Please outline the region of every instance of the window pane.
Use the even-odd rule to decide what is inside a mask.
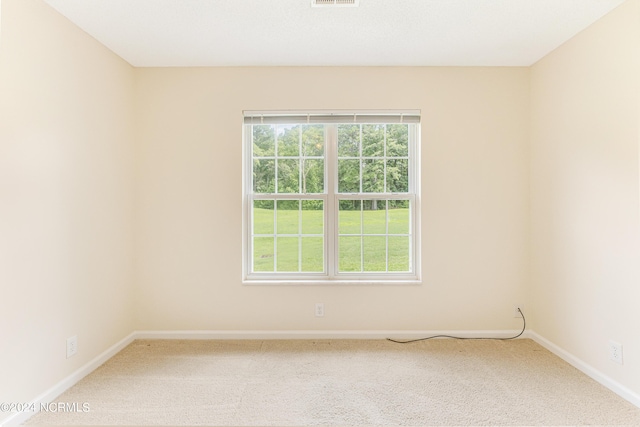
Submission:
[[[324,193],[324,160],[308,159],[303,158],[302,193]]]
[[[253,157],[275,156],[275,127],[270,125],[253,125]]]
[[[386,238],[383,236],[364,236],[363,239],[364,265],[364,271],[368,272],[379,271],[386,271]]]
[[[361,266],[361,237],[347,237],[341,236],[339,239],[339,272],[355,272],[362,271]]]
[[[389,236],[389,271],[409,271],[409,261],[410,257],[409,248],[409,237]]]
[[[360,153],[360,125],[338,125],[338,157],[358,157]]]
[[[387,138],[386,136],[387,149],[386,153],[387,157],[408,157],[408,125],[404,124],[392,124],[387,126]]]
[[[384,160],[377,160],[367,159],[363,161],[362,184],[362,191],[372,193],[380,193],[384,192]]]
[[[324,221],[323,200],[302,200],[302,234],[323,234],[324,230]]]
[[[363,203],[363,234],[386,234],[386,200],[365,200]]]
[[[323,237],[302,237],[302,271],[307,272],[322,272],[324,269],[324,259]]]
[[[343,193],[353,193],[360,192],[360,160],[338,160],[338,192]]]
[[[405,193],[409,191],[409,184],[408,163],[408,159],[393,159],[387,161],[387,191],[397,193]]]
[[[278,125],[277,129],[278,147],[278,156],[300,156],[300,126],[296,125]]]
[[[275,164],[274,160],[258,159],[254,159],[253,164],[253,189],[254,193],[275,193]]]
[[[388,220],[389,221],[388,228],[388,234],[409,234],[409,223],[410,219],[409,204],[408,200],[395,200],[389,201]]]
[[[277,237],[277,272],[295,272],[299,271],[299,264],[298,260],[299,256],[299,249],[298,245],[299,239],[298,237]]]
[[[278,193],[299,193],[299,160],[295,159],[280,159],[278,162]]]
[[[303,156],[323,156],[324,152],[324,125],[302,125],[302,144]]]
[[[299,200],[279,200],[277,203],[277,227],[276,231],[278,235],[285,234],[299,234]]]
[[[385,129],[384,125],[371,124],[362,126],[362,155],[365,157],[382,157],[384,154],[384,139]]]
[[[253,240],[253,270],[257,272],[274,272],[274,237],[255,237]]]
[[[253,234],[274,234],[274,200],[254,200],[253,219]]]
[[[362,230],[361,227],[361,200],[339,200],[339,219],[338,230],[339,234],[360,234]]]

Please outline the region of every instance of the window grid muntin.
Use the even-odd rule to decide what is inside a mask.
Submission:
[[[376,192],[365,192],[363,188],[364,179],[363,175],[364,169],[364,162],[367,160],[373,161],[378,160],[383,162],[383,193],[386,194],[390,193],[387,180],[388,176],[388,164],[389,160],[407,160],[407,175],[408,187],[406,192],[398,192],[401,194],[408,194],[412,193],[412,152],[412,141],[415,135],[411,135],[412,131],[412,127],[409,123],[404,125],[407,126],[407,156],[388,156],[388,127],[392,124],[374,124],[378,126],[383,126],[384,133],[383,142],[383,156],[364,156],[363,153],[364,142],[363,137],[364,131],[364,127],[372,124],[358,124],[359,130],[358,156],[343,156],[338,153],[338,140],[336,140],[336,147],[335,152],[337,165],[340,160],[355,160],[359,161],[359,193],[345,192],[340,192],[338,186],[340,177],[336,176],[336,181],[335,192],[338,194],[376,194]],[[352,124],[344,124],[347,126],[355,126]]]
[[[326,272],[326,254],[323,249],[323,271],[308,271],[306,272],[302,270],[302,250],[303,238],[323,238],[323,247],[326,246],[326,208],[326,204],[325,199],[314,197],[307,197],[303,199],[291,197],[281,198],[274,198],[273,195],[262,195],[262,197],[252,197],[250,205],[251,207],[251,248],[250,252],[251,260],[251,272],[262,274],[269,273],[271,271],[255,270],[255,238],[273,238],[273,273],[292,273],[317,274]],[[277,271],[278,259],[278,238],[298,238],[298,271]],[[278,201],[288,200],[298,201],[298,233],[278,233]],[[302,218],[303,204],[303,200],[321,201],[323,206],[322,210],[322,225],[323,233],[303,233],[303,222]],[[274,202],[273,229],[273,233],[255,233],[255,200],[266,200]],[[288,196],[294,196],[289,193]]]
[[[359,211],[360,213],[360,233],[340,233],[339,224],[335,234],[338,240],[335,253],[335,264],[338,268],[337,275],[381,274],[381,273],[396,274],[410,274],[414,272],[415,247],[414,246],[414,204],[415,196],[404,194],[376,194],[373,198],[368,194],[361,195],[351,194],[340,194],[335,196],[337,201],[335,205],[338,210],[336,214],[336,223],[340,221],[340,201],[345,200],[357,200],[361,202]],[[385,270],[368,271],[364,270],[364,236],[381,237],[385,237]],[[360,271],[339,271],[340,259],[340,247],[339,245],[340,237],[360,237],[361,245],[360,258],[361,256]],[[385,233],[365,233],[364,230],[365,225],[364,220],[364,202],[371,200],[385,201]],[[408,270],[404,271],[389,270],[389,237],[405,237],[409,239],[408,252]],[[407,233],[389,233],[389,202],[404,200],[409,201],[408,214],[408,229]]]
[[[251,181],[251,194],[326,194],[326,126],[322,132],[325,132],[322,150],[325,155],[321,156],[312,156],[303,154],[303,131],[305,126],[309,128],[314,127],[319,125],[308,125],[300,124],[290,125],[274,124],[270,125],[257,124],[253,125],[247,125],[250,130],[249,135],[251,151],[252,166]],[[274,189],[273,193],[265,192],[258,193],[255,191],[256,185],[254,181],[254,165],[256,160],[272,160],[274,163]],[[324,176],[322,181],[323,191],[319,192],[302,192],[302,184],[304,171],[304,165],[307,160],[317,160],[323,162],[323,172]],[[254,126],[267,126],[273,129],[274,147],[274,156],[260,156],[255,154],[254,147]],[[283,192],[279,190],[280,161],[297,161],[298,181],[298,192]],[[298,151],[297,155],[280,155],[280,141],[287,129],[297,128],[298,138],[297,149]],[[279,133],[280,129],[286,130]]]
[[[414,190],[417,178],[415,174],[416,150],[418,125],[413,124],[408,126],[407,145],[408,156],[389,157],[387,151],[387,133],[386,129],[383,143],[384,151],[382,157],[362,156],[363,145],[362,141],[363,125],[359,126],[359,163],[359,177],[362,177],[362,160],[367,159],[381,160],[384,165],[384,193],[337,193],[338,162],[337,143],[337,125],[325,125],[324,170],[324,194],[310,194],[324,198],[324,217],[325,241],[324,260],[325,273],[318,275],[314,273],[305,273],[304,277],[310,278],[314,276],[323,278],[327,280],[345,278],[363,280],[401,280],[417,278],[418,271],[415,263],[418,249],[415,243],[416,239],[414,228],[417,218],[414,211],[415,205],[415,194]],[[350,272],[337,273],[338,261],[330,262],[329,251],[334,257],[338,254],[337,224],[339,204],[334,202],[334,197],[326,198],[328,189],[336,188],[333,194],[343,197],[360,197],[364,199],[397,199],[406,198],[411,199],[409,219],[410,234],[401,236],[409,238],[409,273],[392,271],[386,273]],[[389,192],[387,181],[387,163],[390,159],[405,160],[408,174],[408,189],[406,193]],[[266,275],[251,274],[251,279],[263,280],[286,279],[290,274],[278,272]],[[386,230],[385,245],[385,263],[388,269],[390,255],[389,250],[389,236],[394,238],[395,234],[388,235],[388,217],[385,223]],[[278,197],[306,199],[306,194],[284,193],[278,193]],[[251,199],[275,195],[264,193],[254,193],[252,184],[248,190]],[[251,140],[251,126],[249,126],[249,146],[252,147]],[[298,148],[302,149],[302,141],[298,137]],[[248,250],[249,257],[253,257],[253,252]],[[358,184],[362,190],[362,178]],[[319,155],[312,158],[323,159]],[[388,216],[388,209],[384,215]],[[301,192],[301,183],[298,188]],[[290,159],[296,157],[284,157]]]

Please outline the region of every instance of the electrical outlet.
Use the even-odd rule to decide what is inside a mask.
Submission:
[[[73,336],[68,338],[67,337],[66,346],[66,357],[69,358],[73,356],[77,353],[78,347],[77,336]]]
[[[318,317],[324,317],[324,304],[322,303],[316,303],[315,306],[315,316]]]
[[[523,316],[523,315],[519,310],[519,309],[523,311],[524,311],[523,305],[521,304],[517,304],[513,306],[513,317],[516,318],[522,318]]]
[[[623,364],[622,344],[618,343],[614,341],[609,341],[609,356],[610,360],[614,362],[619,364]]]

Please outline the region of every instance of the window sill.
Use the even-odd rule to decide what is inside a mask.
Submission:
[[[394,279],[380,280],[365,279],[357,280],[342,280],[338,279],[334,280],[322,280],[286,279],[282,280],[274,279],[265,280],[263,279],[244,279],[242,285],[255,286],[315,286],[319,285],[324,286],[406,286],[414,286],[422,284],[422,280],[415,279],[401,280],[392,280]]]

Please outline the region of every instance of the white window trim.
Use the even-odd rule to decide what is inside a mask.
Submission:
[[[243,219],[242,264],[242,283],[248,285],[403,285],[414,285],[421,284],[421,243],[420,220],[421,216],[420,199],[420,110],[342,110],[288,111],[245,111],[243,115],[242,138],[243,169],[242,174],[243,185],[242,204]],[[303,124],[330,124],[332,118],[338,117],[336,123],[345,123],[344,116],[349,117],[349,123],[391,123],[389,122],[417,124],[408,128],[413,134],[409,138],[415,142],[409,144],[409,157],[410,189],[409,193],[386,193],[383,198],[365,193],[343,194],[337,193],[337,184],[335,167],[337,163],[337,147],[329,146],[337,143],[337,135],[326,136],[325,159],[325,188],[333,187],[331,193],[309,195],[287,194],[285,198],[299,199],[310,198],[324,200],[325,234],[325,272],[319,273],[308,272],[278,273],[251,273],[251,234],[250,229],[253,200],[263,198],[269,198],[269,195],[253,195],[251,178],[253,167],[251,136],[247,131],[251,124],[273,124],[281,120],[282,115],[289,117],[288,124],[292,122]],[[338,215],[330,215],[339,199],[360,199],[365,198],[392,199],[394,195],[411,200],[410,222],[411,226],[412,252],[410,262],[413,268],[412,273],[398,272],[368,273],[360,272],[336,272],[338,261],[338,243],[336,237]],[[334,258],[333,262],[328,262],[330,255]]]

